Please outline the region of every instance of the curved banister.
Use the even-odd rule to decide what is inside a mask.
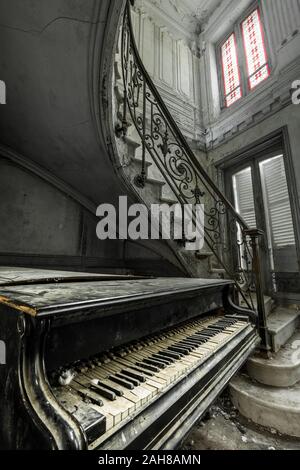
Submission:
[[[167,119],[169,124],[172,128],[177,138],[188,153],[191,160],[198,170],[205,178],[208,184],[212,187],[215,192],[226,205],[234,214],[236,218],[245,231],[250,228],[242,217],[238,214],[233,206],[227,198],[223,194],[199,163],[193,152],[190,148],[186,140],[173,117],[164,102],[146,69],[141,58],[137,47],[132,25],[130,10],[130,3],[127,2],[125,15],[127,15],[131,38],[133,51],[145,80],[153,95],[159,103],[159,105]]]
[[[132,121],[140,137],[142,149],[142,170],[135,180],[136,185],[142,188],[146,183],[146,153],[150,154],[152,159],[173,191],[180,204],[206,204],[205,216],[204,239],[220,265],[235,282],[237,290],[250,309],[254,309],[253,291],[256,296],[257,310],[261,312],[261,323],[265,329],[264,303],[258,256],[258,240],[263,232],[251,229],[200,164],[187,142],[149,75],[140,57],[134,35],[131,17],[131,7],[132,1],[128,0],[125,8],[121,40],[121,48],[122,70],[124,89],[124,97],[122,115],[122,124],[118,129],[125,138],[129,125],[128,118]]]

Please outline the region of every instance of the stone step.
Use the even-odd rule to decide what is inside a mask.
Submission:
[[[168,184],[166,184],[164,188],[163,186],[162,193],[162,198],[174,202],[172,203],[177,203],[179,202],[174,192]]]
[[[131,164],[133,175],[137,175],[141,174],[142,170],[142,161],[138,159],[134,158],[131,159]],[[152,163],[146,162],[145,161],[145,166],[146,176],[148,176],[148,169],[151,164]]]
[[[238,374],[230,383],[230,390],[231,396],[234,406],[238,409],[241,414],[255,423],[276,430],[282,434],[294,437],[300,437],[300,383],[297,384],[290,388],[276,388],[260,384],[254,381],[246,375]]]
[[[247,362],[247,369],[249,376],[262,384],[277,387],[289,387],[294,385],[300,381],[300,330],[297,330],[296,332],[282,348],[277,354],[273,354],[269,359],[261,356],[259,352],[255,353]]]
[[[166,196],[162,196],[160,199],[160,202],[164,204],[167,204],[171,206],[178,203],[179,201],[176,199],[175,198],[173,199]]]
[[[131,137],[126,136],[125,139],[126,144],[128,148],[128,154],[131,158],[135,158],[135,154],[137,150],[140,146],[140,144],[135,140]]]
[[[295,332],[299,324],[299,312],[298,310],[281,307],[277,307],[274,312],[270,314],[267,320],[268,330],[270,334],[271,338],[272,350],[277,353],[283,345],[288,341]]]
[[[275,303],[273,299],[270,297],[265,295],[264,298],[266,315],[269,316],[270,316],[274,308]],[[240,302],[241,307],[247,308],[247,304],[244,299],[242,299],[241,297]],[[255,295],[253,292],[253,302],[255,309],[257,304]],[[248,302],[251,304],[251,301]],[[248,297],[247,294],[246,297]]]
[[[164,177],[161,172],[155,164],[152,164],[149,168],[148,174],[149,176],[152,180],[156,180],[160,182],[166,182]]]

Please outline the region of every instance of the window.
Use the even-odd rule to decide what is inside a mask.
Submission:
[[[236,45],[235,35],[231,33],[231,35],[223,45],[222,48],[222,63],[226,105],[228,107],[236,101],[242,96],[241,89],[240,76],[238,64],[237,50]]]
[[[269,68],[261,21],[258,8],[252,14],[248,16],[242,24],[242,28],[245,52],[247,61],[247,66],[249,85],[251,90],[264,80],[269,77]]]
[[[254,89],[262,82],[269,77],[270,71],[263,27],[259,8],[257,7],[241,21],[236,24],[233,30],[226,40],[221,43],[220,50],[222,69],[222,86],[224,97],[224,106],[229,107],[241,98]]]

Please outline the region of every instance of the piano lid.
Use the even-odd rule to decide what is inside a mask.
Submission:
[[[7,284],[0,285],[0,304],[4,304],[30,315],[42,318],[58,314],[62,315],[79,310],[97,307],[98,310],[105,310],[109,306],[136,301],[147,301],[168,295],[173,295],[185,293],[193,293],[197,294],[211,288],[224,287],[233,283],[229,280],[174,278],[138,278],[118,277],[114,279],[106,279],[102,276],[92,275],[88,283],[85,276],[81,277],[76,273],[67,273],[66,278],[60,279],[60,282],[55,282],[56,277],[47,275],[48,282],[39,283],[40,275],[36,275],[36,284],[24,281],[24,284],[11,285]]]
[[[52,283],[65,282],[101,280],[120,279],[130,279],[145,278],[141,277],[126,275],[116,275],[108,273],[104,274],[80,272],[60,271],[55,270],[15,267],[0,267],[0,286],[12,286],[30,284]]]

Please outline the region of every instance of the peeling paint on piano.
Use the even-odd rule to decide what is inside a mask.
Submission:
[[[4,304],[12,308],[32,316],[36,316],[37,312],[35,308],[27,306],[28,305],[19,304],[15,302],[14,302],[8,298],[0,295],[0,304]]]

